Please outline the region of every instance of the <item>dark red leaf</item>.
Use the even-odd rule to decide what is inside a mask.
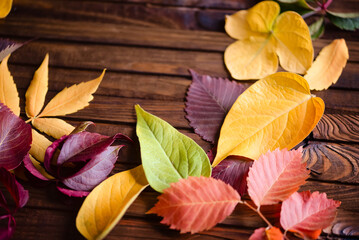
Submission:
[[[25,168],[34,176],[44,181],[48,181],[50,179],[48,179],[41,174],[35,167],[32,162],[28,154],[24,159],[23,163],[24,163]]]
[[[73,197],[85,197],[91,192],[85,191],[81,191],[73,190],[65,188],[63,188],[59,186],[57,186],[57,189],[62,193],[68,196]]]
[[[239,156],[229,156],[224,160],[220,162],[217,166],[213,168],[212,173],[213,178],[219,179],[232,186],[242,196],[247,193],[247,180],[249,169],[252,166],[253,162],[251,159]]]
[[[8,39],[0,38],[0,61],[1,61],[7,56],[19,48],[24,44],[21,43],[17,43],[12,41]]]
[[[240,94],[243,93],[246,88],[243,84],[236,83],[227,79],[211,77],[206,75],[200,75],[191,69],[190,71],[192,75],[193,81],[188,91],[186,99],[186,106],[185,110],[187,114],[186,117],[190,122],[190,126],[194,128],[194,131],[204,139],[213,143],[218,139],[220,128],[228,111],[229,111],[231,107]]]
[[[5,225],[8,227],[4,227],[0,226],[0,239],[2,240],[6,240],[11,239],[12,236],[14,232],[16,224],[14,217],[11,214],[7,215],[1,216],[0,220],[5,221],[6,221]]]
[[[1,103],[0,104],[0,162],[0,167],[3,167],[9,170],[13,169],[20,165],[20,164],[29,151],[32,140],[31,130],[31,126],[27,124],[21,119],[11,112],[11,111],[8,107]]]

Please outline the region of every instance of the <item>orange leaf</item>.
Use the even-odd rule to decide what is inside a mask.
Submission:
[[[248,192],[251,198],[258,208],[262,205],[269,205],[278,203],[288,198],[292,193],[296,192],[309,176],[310,171],[306,169],[306,162],[302,163],[302,149],[289,151],[285,149],[283,150],[276,149],[275,151],[264,154],[256,161],[253,164],[249,171],[248,180]]]
[[[154,213],[163,217],[161,223],[169,225],[171,229],[177,229],[184,233],[189,232],[194,233],[210,229],[218,223],[222,221],[231,214],[238,202],[241,201],[239,194],[233,188],[222,181],[213,178],[201,177],[189,177],[186,179],[180,179],[177,183],[172,183],[170,187],[164,190],[164,193],[158,197],[159,200],[156,204],[148,213]]]
[[[322,229],[327,227],[331,224],[335,217],[337,208],[340,206],[341,202],[330,199],[328,199],[326,193],[312,192],[306,191],[299,193],[297,192],[291,195],[287,200],[283,202],[281,212],[280,218],[280,222],[282,226],[286,231],[290,231],[297,232],[307,238],[314,239],[318,238],[320,234]]]
[[[272,228],[259,228],[254,231],[254,233],[250,236],[249,240],[283,240],[283,235],[279,228],[275,227],[270,227]]]

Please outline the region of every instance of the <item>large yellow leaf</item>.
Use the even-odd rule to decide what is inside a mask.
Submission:
[[[323,48],[316,59],[313,64],[304,77],[309,83],[310,89],[315,90],[320,90],[327,89],[330,85],[335,84],[341,75],[342,71],[346,64],[349,57],[348,49],[346,43],[344,39],[336,39],[330,44]]]
[[[226,117],[221,129],[217,154],[213,164],[215,166],[226,157],[230,155],[239,155],[253,159],[257,159],[262,154],[270,150],[272,151],[277,148],[283,149],[284,148],[291,149],[303,140],[313,129],[321,117],[324,111],[324,102],[319,98],[311,95],[307,81],[302,77],[293,73],[276,73],[258,81],[239,96]]]
[[[4,18],[8,15],[10,11],[12,6],[12,2],[14,1],[11,0],[0,0],[0,18]]]
[[[273,48],[273,44],[269,44],[269,42],[274,40],[271,38],[262,38],[260,42],[258,38],[254,41],[249,40],[237,41],[228,46],[225,52],[224,59],[227,67],[231,73],[233,78],[238,79],[253,79],[253,75],[255,79],[264,77],[276,72],[278,65],[278,59],[275,53]]]
[[[8,60],[10,56],[9,54],[8,56],[4,58],[0,65],[0,101],[9,107],[15,115],[19,116],[20,112],[20,108],[19,106],[20,98],[19,100],[17,89],[7,65]]]
[[[225,28],[227,33],[232,37],[239,40],[227,47],[224,57],[226,65],[233,78],[240,80],[249,79],[257,79],[276,72],[278,67],[278,57],[281,65],[285,70],[303,74],[311,66],[313,59],[313,48],[308,27],[300,15],[294,12],[285,12],[278,16],[280,9],[278,3],[271,1],[262,1],[247,11],[239,11],[231,16],[227,16]]]
[[[52,143],[52,142],[47,139],[47,138],[36,131],[37,130],[32,129],[32,141],[31,148],[29,152],[29,153],[39,161],[42,162],[44,162],[44,158],[46,150]]]
[[[33,79],[30,84],[25,95],[26,99],[26,105],[25,110],[28,117],[31,118],[35,117],[41,110],[44,104],[45,99],[48,88],[48,68],[49,56],[47,53],[42,63],[38,70],[35,73]]]
[[[33,126],[42,132],[46,133],[48,135],[53,137],[57,139],[61,138],[64,135],[68,135],[76,128],[74,127],[63,120],[56,118],[36,118],[32,120],[32,122]]]
[[[93,94],[97,89],[103,78],[105,70],[101,73],[101,76],[93,80],[87,82],[83,82],[77,85],[76,84],[64,89],[53,98],[47,105],[44,110],[40,113],[38,117],[51,116],[57,116],[64,115],[76,112],[81,109],[89,105],[89,103],[93,98]]]
[[[78,213],[76,220],[76,226],[80,233],[87,239],[103,239],[109,233],[122,217],[128,208],[137,197],[148,185],[142,165],[137,167],[114,175],[104,181],[99,185],[88,195]]]
[[[308,26],[300,15],[294,12],[287,11],[289,12],[285,12],[278,17],[274,26],[273,35],[276,40],[276,52],[279,58],[280,64],[286,71],[293,72],[303,74],[309,69],[313,61],[314,53],[312,42]]]

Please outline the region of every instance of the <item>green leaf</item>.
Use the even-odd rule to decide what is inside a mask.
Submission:
[[[314,10],[305,0],[278,0],[276,1],[280,4],[281,12],[290,11],[294,11],[302,15],[306,13],[310,12]]]
[[[327,11],[328,18],[329,18],[332,23],[336,26],[341,29],[354,31],[355,30],[359,28],[359,13],[336,13],[329,11]]]
[[[137,123],[136,131],[140,144],[142,163],[146,177],[149,183],[154,190],[161,192],[170,186],[170,184],[178,181],[189,176],[202,176],[209,177],[211,174],[211,165],[207,156],[203,149],[190,138],[182,134],[165,121],[145,111],[138,105],[136,105]]]
[[[324,18],[322,17],[310,25],[309,28],[312,40],[314,40],[322,36],[324,32]]]

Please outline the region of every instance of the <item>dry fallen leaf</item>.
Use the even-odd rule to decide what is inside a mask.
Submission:
[[[273,150],[277,148],[283,149],[284,148],[291,149],[303,140],[314,128],[324,112],[324,104],[323,100],[310,94],[309,86],[306,80],[297,74],[280,72],[282,73],[276,73],[258,81],[241,94],[236,101],[227,115],[221,129],[218,147],[218,151],[213,166],[217,165],[221,161],[229,155],[237,155],[242,156],[256,160],[261,155],[269,150]]]
[[[335,84],[341,75],[342,71],[346,64],[349,57],[348,49],[346,43],[344,39],[336,39],[331,43],[323,48],[316,59],[313,64],[307,72],[307,74],[303,77],[309,82],[310,89],[315,90],[321,90],[329,88],[333,84]]]
[[[49,56],[47,53],[41,65],[35,73],[33,79],[30,84],[30,85],[27,90],[25,95],[26,99],[26,105],[25,109],[26,113],[29,118],[34,118],[41,110],[44,104],[47,91],[48,91],[48,68]]]
[[[107,179],[95,188],[86,198],[78,213],[76,220],[76,227],[82,235],[88,239],[104,239],[108,234],[120,220],[128,208],[138,196],[148,185],[142,165],[137,167],[130,170],[118,173]]]
[[[7,65],[8,60],[10,56],[9,54],[8,56],[4,58],[0,65],[0,101],[9,107],[15,115],[19,116],[20,112],[20,106],[19,108],[20,98],[19,100],[17,89]]]
[[[278,3],[271,1],[264,1],[257,4],[249,10],[242,10],[226,18],[225,31],[232,37],[239,40],[227,47],[224,57],[225,63],[233,78],[240,80],[245,79],[256,79],[264,77],[275,72],[278,67],[278,57],[281,66],[287,71],[304,74],[311,65],[313,60],[313,47],[308,27],[300,15],[294,12],[288,11],[279,15],[280,9]]]
[[[70,87],[64,89],[59,93],[50,101],[42,112],[37,117],[52,116],[60,116],[76,112],[81,109],[85,108],[93,98],[93,94],[97,89],[102,80],[105,73],[105,69],[98,78],[92,80],[84,83],[84,82],[77,85],[73,85]]]
[[[42,132],[46,133],[48,135],[53,137],[57,139],[61,138],[64,135],[68,135],[76,128],[74,127],[63,120],[56,118],[34,118],[32,121],[33,126]]]

